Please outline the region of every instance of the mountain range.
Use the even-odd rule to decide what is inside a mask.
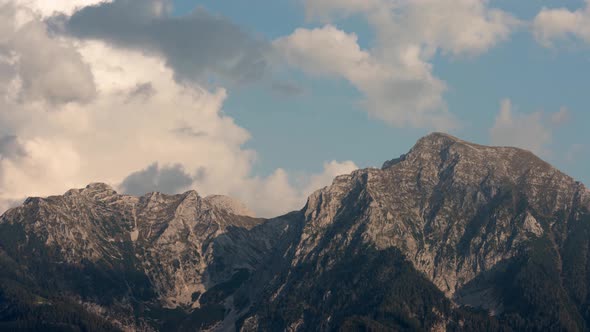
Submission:
[[[446,134],[434,133],[420,139],[408,153],[384,163],[382,167],[364,169],[336,177],[331,185],[312,193],[303,209],[270,219],[257,218],[242,204],[226,196],[201,197],[195,190],[173,196],[153,192],[140,197],[119,194],[106,184],[94,183],[83,189],[73,189],[60,196],[30,199],[0,216],[0,330],[45,331],[489,331],[582,331],[590,329],[590,190],[526,150],[507,147],[490,147],[470,143]]]

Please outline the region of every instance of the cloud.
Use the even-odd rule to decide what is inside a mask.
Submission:
[[[7,135],[9,136],[0,137],[0,160],[6,158],[13,158],[25,156],[26,152],[22,144],[18,141],[18,137]]]
[[[549,9],[544,7],[537,15],[534,20],[532,26],[535,37],[541,44],[547,47],[551,47],[555,40],[565,39],[571,37],[576,38],[590,44],[590,0],[586,0],[586,7],[574,11],[564,8]]]
[[[489,0],[418,0],[414,1],[394,0],[369,0],[365,1],[355,0],[338,1],[332,0],[306,0],[305,4],[308,16],[326,19],[342,13],[364,15],[376,30],[381,47],[396,48],[398,44],[403,48],[408,44],[419,45],[424,53],[431,54],[438,49],[453,55],[470,55],[479,54],[486,51],[500,41],[507,39],[512,29],[521,24],[518,20],[508,13],[488,6]]]
[[[105,41],[119,47],[143,51],[163,57],[166,61],[167,65],[174,69],[176,78],[182,81],[203,82],[210,80],[212,75],[216,78],[234,83],[247,83],[260,79],[267,70],[268,64],[267,55],[269,46],[265,42],[252,36],[228,20],[211,14],[199,7],[190,14],[178,17],[171,14],[172,2],[167,0],[116,0],[82,8],[71,16],[63,16],[53,22],[56,29],[61,26],[67,33],[80,39]]]
[[[330,184],[336,176],[349,173],[359,168],[352,161],[336,162],[338,161],[325,162],[322,172],[315,174],[307,174],[295,179],[283,169],[279,168],[267,177],[245,177],[238,180],[240,186],[234,186],[226,191],[217,191],[201,190],[211,186],[216,187],[219,183],[217,178],[210,179],[207,169],[199,169],[190,175],[181,164],[162,167],[155,163],[142,170],[132,173],[124,179],[119,188],[122,192],[133,195],[142,195],[146,193],[156,191],[171,194],[180,193],[190,188],[198,189],[202,194],[221,193],[239,199],[247,204],[251,208],[256,211],[256,215],[266,217],[272,217],[295,210],[300,209],[309,195],[315,191]]]
[[[448,130],[458,125],[456,119],[448,112],[443,96],[447,85],[433,74],[432,60],[437,53],[453,56],[473,56],[483,53],[501,41],[508,38],[512,30],[520,24],[514,17],[502,11],[488,7],[488,1],[480,0],[443,1],[435,0],[402,1],[398,0],[337,1],[330,0],[306,0],[304,4],[309,18],[329,22],[351,15],[360,15],[366,19],[375,32],[374,46],[370,49],[362,49],[355,34],[345,32],[330,24],[314,29],[297,29],[289,36],[275,40],[274,45],[292,66],[300,67],[309,74],[345,78],[366,96],[362,104],[369,114],[395,126],[427,127]]]
[[[83,105],[70,103],[55,106],[48,103],[6,100],[0,106],[0,124],[4,131],[18,138],[25,148],[26,157],[3,159],[0,165],[0,195],[7,199],[16,199],[31,195],[43,195],[60,193],[72,187],[79,187],[91,182],[101,181],[116,185],[133,173],[157,162],[161,165],[182,165],[187,172],[192,173],[199,169],[206,169],[210,180],[200,191],[213,193],[230,191],[248,177],[256,153],[240,148],[250,137],[248,132],[235,124],[233,119],[220,114],[226,92],[222,89],[210,92],[199,87],[178,84],[174,79],[174,74],[160,58],[113,47],[101,42],[87,42],[79,45],[78,50],[91,69],[97,85],[97,97]],[[205,134],[200,136],[179,135],[174,129],[186,127]],[[146,87],[151,86],[149,94],[137,94],[138,86]]]
[[[551,116],[551,120],[552,124],[558,126],[563,124],[569,121],[570,117],[570,113],[568,109],[565,107],[561,107],[559,111],[552,114]]]
[[[157,162],[142,170],[132,173],[123,180],[119,187],[123,193],[140,196],[150,192],[160,192],[168,194],[176,194],[187,188],[192,184],[193,180],[191,176],[187,174],[182,165],[178,164],[169,166],[160,167]]]
[[[447,111],[441,96],[445,88],[445,84],[431,75],[429,66],[418,63],[412,66],[410,58],[404,65],[398,67],[382,62],[367,51],[360,48],[356,34],[348,34],[331,25],[327,25],[321,28],[311,29],[298,29],[288,36],[275,40],[274,45],[290,65],[298,67],[310,75],[343,78],[350,82],[366,96],[362,103],[369,114],[396,126],[434,127],[442,129],[453,127],[454,121]]]
[[[11,0],[0,0],[6,2],[10,2],[19,6],[29,8],[33,10],[44,17],[49,17],[58,14],[65,14],[70,15],[77,10],[84,7],[98,4],[103,2],[107,2],[112,0]]]
[[[552,142],[554,127],[563,123],[567,117],[567,110],[563,107],[557,112],[547,115],[541,112],[528,113],[530,114],[515,112],[511,100],[506,99],[501,102],[501,107],[494,125],[489,131],[491,141],[493,145],[508,146],[513,146],[523,148],[541,156],[550,156],[551,152],[547,146]]]
[[[278,169],[268,177],[252,176],[252,169],[256,159],[256,152],[243,147],[251,135],[222,111],[227,92],[224,88],[208,90],[196,83],[184,84],[178,81],[165,56],[122,47],[100,40],[78,40],[49,34],[41,16],[19,7],[1,7],[0,34],[1,49],[19,56],[14,59],[8,56],[0,57],[0,208],[12,206],[26,197],[60,194],[71,188],[78,188],[92,182],[105,182],[129,192],[138,194],[153,190],[172,192],[194,189],[203,195],[222,194],[241,199],[261,216],[274,216],[302,207],[311,188],[308,184],[322,185],[330,178],[323,173],[307,175],[303,183],[293,180],[285,170]],[[36,41],[40,47],[51,49],[50,57],[56,68],[43,65],[28,67],[30,77],[55,77],[55,87],[34,88],[22,82],[21,59],[35,57],[34,53],[47,54],[33,46]],[[83,92],[70,95],[55,92],[58,87],[80,84],[77,78],[69,80],[70,67],[59,65],[61,60],[85,67],[93,81],[93,98],[81,98]],[[356,168],[352,162],[333,163],[323,172],[332,174]],[[35,38],[23,38],[19,47],[11,41],[30,26],[35,26]],[[24,22],[16,22],[18,10],[28,15]]]
[[[302,208],[302,205],[310,194],[319,189],[332,183],[332,180],[338,175],[349,173],[359,168],[351,161],[346,161],[342,162],[334,161],[324,163],[323,169],[320,173],[314,174],[305,174],[295,179],[292,178],[285,170],[280,168],[274,171],[270,176],[263,178],[256,177],[247,179],[242,187],[238,191],[229,192],[229,195],[238,198],[247,203],[247,205],[255,210],[259,216],[276,216],[278,211],[285,213]]]
[[[129,92],[128,97],[130,101],[137,98],[144,99],[148,99],[157,93],[157,92],[151,83],[147,82],[149,83],[140,83],[134,88]]]
[[[324,163],[323,169],[322,173],[318,174],[311,175],[307,181],[303,191],[303,196],[307,197],[315,191],[324,187],[332,183],[333,180],[336,176],[350,173],[359,168],[351,161],[340,162],[334,161]]]
[[[32,11],[16,7],[10,4],[0,5],[0,19],[3,23],[0,27],[0,56],[3,60],[5,68],[4,76],[1,80],[5,82],[4,88],[19,86],[20,95],[14,97],[27,100],[44,100],[53,103],[86,102],[94,98],[96,91],[93,77],[89,67],[82,59],[79,53],[71,46],[57,38],[49,36],[44,24],[40,22]],[[11,71],[6,71],[8,67]]]

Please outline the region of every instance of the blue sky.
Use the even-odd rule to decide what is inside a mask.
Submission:
[[[252,0],[248,1],[222,0],[7,0],[0,12],[0,94],[0,211],[14,205],[28,196],[49,196],[93,182],[106,182],[123,193],[138,194],[149,191],[177,193],[192,189],[203,195],[225,194],[242,200],[261,216],[273,216],[303,207],[308,194],[330,183],[334,176],[362,167],[375,167],[408,151],[419,138],[433,131],[443,131],[480,144],[516,146],[530,150],[582,182],[590,185],[590,136],[588,132],[590,95],[590,1],[490,0]]]
[[[569,122],[554,130],[552,140],[548,145],[552,152],[542,156],[561,169],[586,183],[590,183],[590,152],[586,144],[590,138],[586,128],[590,121],[590,92],[590,54],[588,46],[579,41],[562,42],[552,48],[545,48],[537,42],[528,28],[518,28],[506,41],[500,42],[484,54],[466,58],[438,55],[433,60],[435,74],[448,83],[449,88],[444,96],[450,111],[466,122],[463,127],[450,132],[462,138],[484,144],[490,144],[489,129],[493,126],[502,99],[509,98],[521,113],[554,112],[565,106],[571,114]],[[257,173],[266,174],[279,167],[295,170],[317,171],[323,159],[352,160],[360,166],[378,166],[386,159],[394,157],[408,150],[417,139],[433,129],[393,127],[366,115],[356,104],[360,93],[343,79],[316,79],[295,73],[292,78],[307,90],[301,96],[281,97],[262,87],[238,88],[229,91],[229,98],[223,110],[252,132],[253,138],[246,144],[259,152],[260,159],[256,166]],[[238,3],[228,0],[193,1],[187,0],[175,0],[176,15],[185,15],[198,6],[228,18],[253,33],[270,40],[290,34],[298,27],[319,27],[323,23],[311,22],[305,18],[304,6],[299,1],[270,1],[258,0]],[[498,0],[490,2],[492,6],[508,11],[523,20],[533,20],[543,7],[554,8],[564,7],[573,10],[585,7],[583,1],[519,1]],[[357,16],[334,22],[341,30],[357,33],[361,47],[368,48],[372,44],[373,33],[362,17]],[[567,154],[572,148],[576,151],[574,161]]]

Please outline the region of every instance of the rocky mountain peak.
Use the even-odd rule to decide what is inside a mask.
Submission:
[[[64,197],[70,197],[80,195],[94,199],[103,199],[117,195],[118,195],[114,188],[107,184],[103,183],[89,183],[85,188],[79,189],[71,189],[67,191],[64,195]]]
[[[567,178],[569,182],[574,181],[529,151],[513,147],[504,147],[486,146],[468,142],[444,133],[433,133],[420,139],[408,153],[400,157],[386,162],[383,166],[383,170],[394,167],[403,168],[412,165],[425,171],[420,174],[443,175],[456,175],[460,177],[469,177],[468,181],[474,181],[490,175],[499,178],[504,178],[514,182],[522,180],[528,181],[533,178],[557,176]],[[472,183],[476,186],[480,183]]]
[[[86,186],[85,189],[89,191],[94,191],[98,192],[101,191],[105,192],[109,192],[116,191],[111,186],[105,183],[101,183],[97,182],[98,183],[91,183]]]
[[[248,208],[245,204],[238,200],[228,196],[220,195],[210,195],[205,198],[204,201],[215,207],[220,209],[225,210],[235,215],[238,215],[251,217],[255,217],[255,213]]]
[[[459,143],[464,144],[471,144],[456,137],[446,133],[440,132],[433,132],[419,139],[415,145],[415,147],[423,145],[432,145],[443,146],[451,144]]]
[[[480,273],[489,269],[499,261],[517,254],[520,244],[542,235],[549,230],[542,227],[541,217],[563,213],[576,205],[584,205],[587,190],[582,185],[528,151],[510,147],[490,147],[467,142],[447,134],[433,133],[419,140],[407,154],[385,163],[382,169],[365,169],[337,177],[331,186],[314,193],[308,201],[305,212],[308,221],[304,231],[307,235],[299,251],[300,255],[297,259],[303,260],[307,257],[326,250],[318,240],[326,232],[340,232],[341,239],[351,239],[362,229],[362,240],[383,249],[391,247],[399,248],[415,263],[416,268],[426,274],[444,292],[450,296]],[[480,220],[481,214],[495,213],[484,222]],[[552,228],[557,219],[549,219],[544,225]],[[437,257],[445,257],[449,255],[454,259],[445,260]],[[349,218],[356,218],[355,224],[348,222]],[[335,241],[328,246],[337,246]]]
[[[406,159],[408,155],[419,156],[426,158],[432,158],[442,154],[454,145],[459,145],[455,148],[460,148],[465,147],[473,149],[481,148],[482,147],[475,144],[464,141],[454,136],[445,133],[435,132],[419,139],[412,149],[406,154],[394,159],[387,161],[383,164],[382,169],[386,169]]]

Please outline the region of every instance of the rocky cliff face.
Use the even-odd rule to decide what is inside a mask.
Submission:
[[[366,169],[336,178],[332,186],[319,191],[311,196],[305,209],[306,225],[296,258],[297,262],[310,256],[321,255],[325,249],[318,246],[342,210],[349,208],[349,200],[364,202],[355,222],[339,230],[337,237],[332,237],[329,245],[334,250],[342,250],[362,227],[362,240],[380,249],[396,247],[440,289],[449,296],[482,272],[489,270],[499,262],[515,257],[527,242],[563,225],[562,215],[571,215],[577,207],[588,206],[589,196],[584,186],[527,151],[511,148],[488,147],[472,144],[444,134],[433,134],[420,140],[408,154],[399,159],[386,163],[382,169]]]
[[[56,293],[36,290],[50,285],[71,302],[85,306],[86,310],[115,324],[114,328],[140,329],[277,331],[378,330],[499,330],[583,330],[590,327],[590,192],[582,185],[525,150],[477,145],[438,132],[423,138],[405,155],[385,163],[381,169],[365,169],[335,178],[333,184],[312,194],[303,210],[270,220],[257,219],[241,204],[223,196],[200,197],[195,191],[171,196],[154,193],[139,197],[120,195],[104,184],[96,184],[55,197],[28,199],[23,206],[9,211],[0,218],[0,263],[17,272],[0,277],[4,285],[16,281],[32,295],[51,302]],[[37,309],[35,300],[26,304]]]
[[[139,197],[120,195],[106,184],[92,184],[83,189],[73,189],[61,196],[27,199],[23,206],[8,211],[0,220],[1,249],[27,269],[36,265],[46,267],[48,272],[57,274],[51,278],[63,279],[64,284],[57,287],[75,297],[81,292],[87,295],[81,297],[80,301],[100,307],[100,311],[122,320],[120,326],[136,325],[136,321],[119,313],[124,312],[130,316],[135,309],[131,303],[136,301],[150,303],[165,309],[183,308],[188,309],[201,308],[200,297],[210,288],[231,278],[235,271],[252,271],[259,264],[275,239],[272,226],[260,231],[253,229],[264,221],[238,213],[251,214],[248,210],[230,198],[219,196],[202,198],[194,191],[172,196],[154,193]],[[109,296],[122,303],[115,306],[102,306]],[[89,280],[80,285],[79,278]],[[104,294],[102,290],[113,287]],[[44,278],[41,274],[32,278]]]

